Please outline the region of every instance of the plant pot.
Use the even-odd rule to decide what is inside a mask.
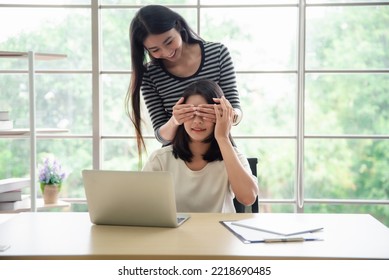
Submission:
[[[44,203],[47,204],[56,204],[58,200],[59,188],[59,186],[54,184],[50,185],[44,185],[43,191],[43,195]]]

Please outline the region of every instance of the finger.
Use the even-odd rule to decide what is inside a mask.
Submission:
[[[181,97],[175,104],[172,108],[174,110],[172,111],[177,110],[178,110],[185,107],[189,107],[191,105],[189,104],[183,104],[184,100],[184,97]]]
[[[194,117],[196,114],[196,112],[192,111],[188,111],[188,112],[180,114],[181,118],[185,118]]]
[[[224,95],[220,100],[220,105],[221,107],[223,112],[226,111],[227,111],[227,107],[226,100],[224,97]]]
[[[228,99],[224,96],[222,98],[225,104],[232,107]]]
[[[188,115],[181,118],[181,124],[185,123],[185,122],[190,120],[193,119],[194,115],[192,114],[190,115]]]
[[[177,110],[181,113],[179,114],[186,114],[186,113],[190,114],[194,114],[195,111],[197,111],[196,107],[193,106],[195,105],[189,104],[188,105],[188,106],[178,108]]]
[[[198,115],[206,117],[208,115],[214,115],[214,107],[212,104],[211,107],[197,107],[196,113],[198,113]]]
[[[178,104],[180,105],[176,105],[173,107],[173,111],[194,111],[195,109],[193,104]]]
[[[204,119],[205,120],[209,121],[214,122],[216,121],[216,117],[215,113],[211,114],[207,114],[205,115],[195,114],[198,116]]]
[[[220,103],[220,98],[213,98],[213,101],[216,103]]]
[[[181,120],[183,114],[194,115],[195,111],[196,111],[195,107],[191,104],[184,104],[180,105],[177,105],[173,107],[173,115],[176,121],[176,123],[180,124],[181,123],[180,119]]]
[[[229,117],[233,116],[234,112],[234,110],[229,101],[223,96],[221,104],[223,104],[223,111],[224,109]]]
[[[195,114],[201,117],[204,121],[209,122],[216,123],[216,116],[214,112],[213,113],[213,114],[202,115],[200,116],[199,114]]]
[[[179,110],[179,114],[177,111],[173,114],[173,119],[176,125],[180,125],[186,121],[194,117],[195,113],[195,110],[194,112],[192,107],[191,109],[185,109]]]
[[[214,117],[215,118],[211,118],[203,117],[203,121],[206,122],[216,123],[216,118]]]
[[[214,110],[216,118],[216,123],[220,118],[220,114],[218,106],[219,108],[219,106],[215,104],[214,105]]]
[[[176,103],[175,105],[178,105],[183,103],[184,101],[184,97],[181,97]]]
[[[214,110],[213,105],[215,104],[199,104],[197,108],[198,110],[203,111],[207,111],[205,110],[212,111]]]

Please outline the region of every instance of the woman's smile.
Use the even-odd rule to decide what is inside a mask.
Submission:
[[[206,129],[204,128],[197,127],[193,127],[192,130],[193,131],[198,133],[206,131]]]

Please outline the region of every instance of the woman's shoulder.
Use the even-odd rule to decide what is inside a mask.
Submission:
[[[153,151],[149,156],[143,168],[144,171],[157,171],[168,170],[168,169],[172,162],[174,162],[174,157],[172,154],[170,145],[165,147],[161,148]]]
[[[150,158],[163,157],[169,157],[173,156],[172,152],[173,150],[172,145],[168,145],[168,146],[163,147],[156,150],[151,153]]]
[[[223,50],[228,48],[222,43],[218,42],[212,42],[206,41],[208,42],[203,42],[203,45],[205,50],[219,49]]]
[[[154,61],[150,61],[146,64],[145,69],[146,67],[146,73],[149,72],[155,71],[158,70],[158,71],[162,70],[162,68],[159,62],[160,61],[152,60]]]
[[[222,56],[229,55],[229,53],[228,49],[224,44],[217,42],[204,42],[203,47],[203,48],[205,55],[211,56],[215,55],[218,56]]]

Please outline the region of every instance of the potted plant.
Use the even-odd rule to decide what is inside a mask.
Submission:
[[[61,189],[62,183],[66,177],[66,173],[63,169],[60,163],[55,159],[45,158],[43,164],[39,169],[39,178],[40,186],[43,196],[45,204],[55,204],[58,199],[58,195]]]

